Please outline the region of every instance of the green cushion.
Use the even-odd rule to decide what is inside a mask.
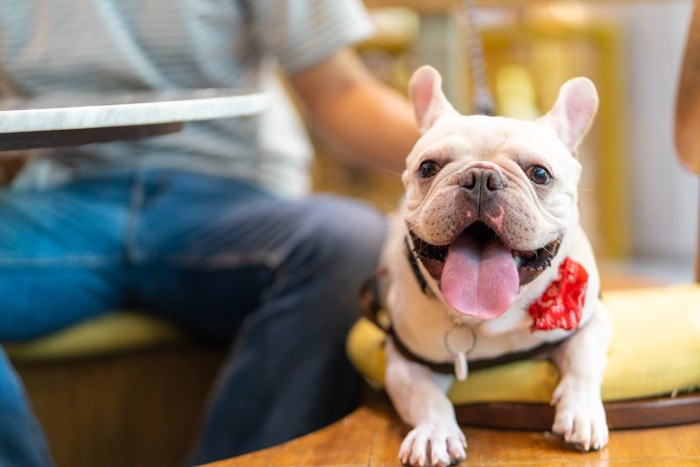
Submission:
[[[85,321],[41,338],[20,342],[4,343],[4,347],[9,357],[16,362],[37,362],[107,355],[152,347],[184,340],[186,336],[182,331],[156,317],[133,311],[118,311]]]
[[[608,354],[608,362],[602,388],[603,401],[627,400],[671,394],[700,388],[700,284],[679,286],[608,292],[604,294],[604,301],[611,313],[614,333]],[[557,368],[546,360],[525,360],[492,368],[472,371],[466,381],[455,382],[448,395],[454,404],[483,402],[525,402],[548,403],[558,381]],[[372,384],[382,388],[384,380],[384,334],[368,320],[361,320],[353,328],[348,338],[347,348],[350,359]]]

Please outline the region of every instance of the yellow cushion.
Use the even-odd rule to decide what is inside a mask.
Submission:
[[[182,340],[186,337],[184,333],[162,320],[146,314],[129,311],[119,311],[88,320],[41,338],[15,343],[5,343],[4,347],[9,357],[16,362],[54,361],[63,359],[91,357],[141,349]]]
[[[602,388],[603,401],[627,400],[663,395],[700,388],[700,285],[688,285],[609,292],[605,293],[603,299],[611,313],[614,333],[608,354],[608,362]],[[536,360],[526,360],[472,372],[465,382],[455,382],[448,395],[455,404],[481,402],[521,402],[548,403],[558,381],[558,373],[555,366],[548,361]],[[352,328],[347,343],[348,355],[357,368],[374,385],[382,388],[384,380],[384,334],[370,322],[363,319]]]

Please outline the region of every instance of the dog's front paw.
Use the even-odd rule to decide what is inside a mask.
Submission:
[[[565,379],[561,381],[554,394],[552,403],[556,406],[556,413],[552,431],[562,436],[564,440],[575,448],[582,451],[599,450],[606,446],[608,439],[608,429],[604,407],[597,391],[593,388],[587,388],[583,385],[579,385],[574,381]]]
[[[446,425],[428,422],[418,425],[408,434],[402,443],[399,454],[400,461],[404,464],[414,466],[425,466],[442,467],[457,464],[466,458],[466,438],[460,427],[453,423]]]

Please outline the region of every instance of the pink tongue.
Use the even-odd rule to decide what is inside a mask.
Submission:
[[[440,288],[447,303],[456,310],[463,314],[484,319],[494,319],[505,313],[515,301],[519,286],[519,276],[510,250],[498,238],[482,244],[466,235],[461,235],[449,248],[440,282]]]

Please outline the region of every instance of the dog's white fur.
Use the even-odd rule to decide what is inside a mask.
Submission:
[[[599,299],[599,280],[595,260],[587,239],[579,224],[576,192],[580,171],[575,151],[592,122],[598,104],[595,86],[584,77],[566,82],[552,111],[534,123],[499,117],[458,115],[441,92],[441,78],[433,68],[421,67],[412,77],[409,90],[422,136],[407,158],[407,167],[402,177],[407,191],[400,212],[392,216],[392,228],[381,260],[389,272],[385,299],[395,332],[412,352],[429,361],[452,362],[454,358],[444,345],[445,333],[453,327],[456,319],[468,324],[477,333],[476,346],[469,354],[468,360],[493,357],[570,337],[548,355],[559,368],[561,378],[551,400],[557,409],[552,430],[580,450],[600,449],[607,444],[608,432],[600,391],[611,331],[607,313]],[[463,315],[451,308],[442,297],[439,283],[420,265],[433,295],[422,293],[406,258],[405,238],[409,228],[434,245],[445,239],[455,217],[466,213],[453,211],[452,203],[441,201],[446,185],[454,184],[448,177],[476,163],[499,170],[515,188],[503,197],[507,207],[498,236],[507,238],[509,247],[520,250],[537,249],[563,234],[561,246],[551,265],[532,282],[520,287],[515,303],[499,319],[485,320]],[[423,365],[407,359],[399,353],[389,336],[386,348],[386,387],[396,409],[403,420],[413,428],[402,443],[398,457],[405,464],[443,466],[465,460],[466,439],[456,421],[453,406],[445,395],[454,380],[454,376],[435,373]],[[567,256],[583,265],[590,276],[581,323],[577,332],[560,330],[530,332],[532,320],[527,311],[528,306],[541,295],[557,274],[558,267]],[[556,181],[544,194],[533,187],[522,168],[523,156],[550,168]],[[429,187],[418,180],[419,166],[427,159],[438,159],[445,165]],[[511,212],[528,212],[527,220],[519,219]]]

